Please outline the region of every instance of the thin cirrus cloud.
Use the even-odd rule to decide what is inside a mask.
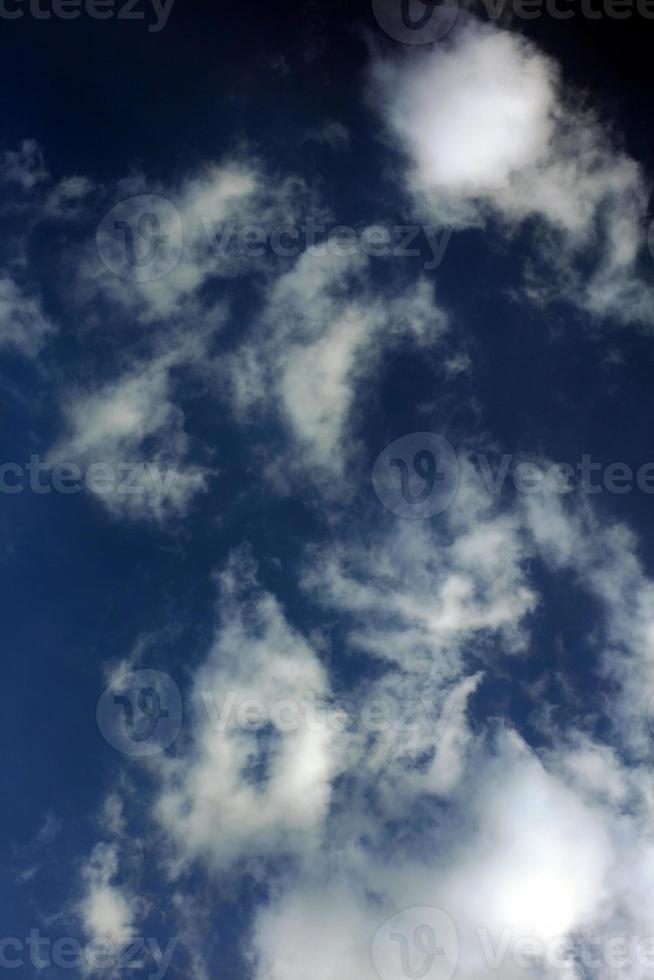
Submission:
[[[0,346],[30,358],[35,357],[44,347],[48,338],[55,332],[55,326],[42,310],[39,298],[28,294],[9,276],[0,276]]]
[[[95,249],[81,247],[79,269],[65,296],[89,331],[118,316],[137,338],[155,321],[161,330],[145,343],[151,353],[115,376],[82,386],[66,384],[61,399],[62,431],[48,454],[53,463],[64,459],[86,467],[94,463],[149,465],[174,477],[165,500],[155,485],[144,495],[98,494],[114,515],[163,519],[165,515],[186,513],[194,497],[205,489],[208,469],[187,459],[188,442],[172,376],[175,368],[186,368],[218,392],[227,385],[235,414],[241,419],[263,413],[273,416],[302,451],[307,465],[327,474],[340,472],[349,440],[348,423],[357,386],[371,377],[384,347],[406,336],[418,345],[431,345],[447,333],[448,317],[435,301],[433,286],[423,277],[410,287],[381,288],[373,284],[370,258],[358,249],[354,256],[323,245],[309,248],[283,263],[271,251],[258,258],[241,253],[229,233],[257,224],[261,229],[300,223],[320,205],[298,178],[266,179],[256,159],[205,167],[177,187],[157,187],[153,207],[160,207],[161,233],[174,240],[176,231],[170,222],[180,221],[179,257],[165,275],[153,278],[146,267],[142,279],[129,280],[106,266]],[[55,217],[79,227],[94,215],[99,197],[106,201],[108,195],[82,176],[60,180],[40,203],[48,219]],[[219,336],[229,313],[228,283],[236,277],[254,277],[259,309],[244,327],[241,345],[225,357],[208,353],[214,336]],[[34,313],[34,300],[24,300],[7,279],[7,339],[34,355],[50,329],[47,319],[21,315],[21,305]],[[140,176],[122,181],[114,196],[130,195],[136,201],[145,184]],[[279,471],[268,468],[270,484],[279,483]],[[147,458],[140,449],[146,442],[155,449]],[[206,299],[205,288],[218,288]]]
[[[237,412],[245,416],[273,410],[285,425],[293,444],[301,448],[302,471],[317,467],[321,474],[342,474],[349,440],[349,424],[356,388],[373,377],[382,351],[401,335],[418,345],[438,343],[447,331],[447,314],[436,304],[433,286],[423,277],[406,290],[397,290],[389,297],[372,284],[369,258],[360,252],[351,257],[328,252],[322,247],[307,249],[290,270],[272,281],[250,340],[246,339],[230,362],[229,374]]]
[[[49,450],[49,460],[53,465],[63,460],[74,463],[88,472],[91,467],[104,467],[105,476],[99,481],[93,480],[90,487],[106,507],[117,516],[164,521],[188,510],[193,496],[204,489],[210,470],[189,460],[189,437],[184,426],[184,413],[173,401],[171,374],[176,359],[162,357],[133,368],[129,373],[90,391],[69,392],[65,397],[63,408],[64,430],[60,438]]]

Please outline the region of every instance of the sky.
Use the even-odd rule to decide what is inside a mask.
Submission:
[[[435,7],[408,0],[222,6],[188,0],[0,0],[0,76],[4,93],[0,147],[0,563],[4,633],[0,842],[0,976],[113,980],[551,980],[647,980],[654,975],[654,600],[652,386],[654,359],[654,227],[650,213],[652,158],[648,107],[654,6],[646,0],[449,0]]]

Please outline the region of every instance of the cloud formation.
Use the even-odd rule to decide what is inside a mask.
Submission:
[[[370,97],[405,164],[398,176],[414,199],[418,213],[428,212],[439,222],[461,229],[486,227],[493,218],[508,235],[534,218],[536,255],[529,273],[528,296],[539,301],[556,299],[574,303],[598,319],[652,326],[652,290],[639,271],[639,257],[646,245],[645,220],[649,192],[641,168],[619,146],[610,126],[583,103],[581,95],[564,87],[558,66],[520,35],[479,22],[471,16],[439,47],[376,58],[370,70]]]

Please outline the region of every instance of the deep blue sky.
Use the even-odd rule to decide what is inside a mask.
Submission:
[[[354,493],[336,505],[307,479],[271,491],[262,462],[262,451],[291,468],[302,456],[271,412],[242,423],[232,411],[229,391],[200,373],[179,367],[175,402],[183,411],[195,461],[219,469],[182,518],[166,525],[112,516],[92,494],[0,495],[0,556],[4,657],[2,729],[5,758],[1,773],[2,936],[26,936],[36,926],[52,935],[82,935],[74,910],[80,868],[98,839],[96,820],[106,794],[120,785],[125,762],[101,735],[95,713],[107,663],[125,658],[142,635],[153,637],[142,665],[168,671],[187,696],[217,627],[215,573],[232,550],[247,542],[258,565],[260,583],[281,602],[295,630],[329,638],[323,653],[337,691],[376,674],[378,663],[348,647],[348,614],[309,600],[300,583],[307,549],[361,539],[373,550],[394,519],[380,509],[369,478],[373,462],[387,443],[409,432],[441,431],[460,447],[575,463],[585,453],[606,464],[620,460],[635,467],[654,459],[651,331],[607,317],[600,322],[564,300],[540,307],[516,298],[523,261],[531,253],[530,229],[523,226],[506,235],[493,216],[485,228],[455,231],[440,268],[425,274],[456,326],[450,354],[465,348],[473,370],[448,375],[441,352],[398,341],[387,345],[375,362],[374,379],[357,384],[346,475]],[[236,147],[258,157],[273,181],[283,174],[298,174],[333,212],[335,224],[403,223],[411,219],[408,197],[397,185],[398,152],[383,133],[378,114],[364,95],[368,66],[376,49],[396,55],[401,47],[381,33],[366,3],[250,4],[245,7],[177,0],[165,30],[151,34],[141,23],[0,20],[0,86],[4,94],[0,153],[36,139],[53,181],[82,174],[104,189],[99,199],[112,206],[116,182],[138,169],[153,185],[174,187],[209,160],[219,160]],[[56,218],[9,208],[17,189],[3,186],[0,270],[12,270],[16,240],[24,238],[25,260],[21,281],[35,290],[57,331],[36,358],[0,349],[3,460],[25,463],[33,451],[43,454],[62,436],[62,393],[117,376],[151,346],[161,321],[135,324],[106,297],[98,300],[100,327],[86,322],[69,293],[81,242],[92,241],[101,210],[73,228]],[[611,685],[598,679],[597,600],[569,567],[553,571],[537,553],[529,558],[529,575],[544,600],[529,619],[530,658],[487,664],[484,639],[470,640],[470,672],[486,662],[487,678],[472,698],[473,727],[501,714],[538,749],[548,739],[534,719],[533,682],[542,681],[562,725],[574,715],[577,698],[602,698]],[[543,20],[513,27],[559,61],[566,88],[583,91],[632,157],[651,175],[650,99],[653,22]],[[246,873],[207,874],[202,860],[188,872],[186,887],[207,906],[220,938],[217,951],[206,933],[204,953],[218,978],[251,976],[240,941],[268,883]],[[651,496],[634,492],[592,500],[599,523],[622,522],[635,532],[644,574],[654,574]],[[262,291],[255,269],[207,287],[232,303],[219,352],[237,350]],[[152,903],[146,918],[151,935],[175,935],[167,899],[174,888],[148,858],[141,882]],[[370,279],[389,303],[393,288],[412,287],[421,259],[373,267]],[[150,775],[127,765],[131,780],[144,791],[132,808],[131,836],[150,840]],[[347,151],[306,139],[307,132],[335,119],[351,134]],[[38,836],[49,813],[56,819],[56,836],[45,841]],[[654,257],[641,256],[641,278],[652,285]],[[170,976],[191,976],[182,953]],[[587,722],[594,736],[604,737],[606,722]],[[20,873],[34,866],[35,878],[21,883]],[[514,506],[510,491],[499,508]],[[565,691],[552,677],[565,674]]]

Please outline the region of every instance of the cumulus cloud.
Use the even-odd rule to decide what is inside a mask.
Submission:
[[[371,70],[371,97],[391,137],[406,161],[403,178],[418,210],[456,228],[485,227],[492,218],[510,232],[531,218],[540,221],[535,238],[536,257],[529,271],[528,293],[534,300],[561,299],[575,303],[594,315],[642,325],[651,325],[652,296],[650,287],[638,274],[638,258],[645,245],[645,226],[648,192],[641,168],[619,148],[610,126],[582,103],[581,97],[563,86],[557,65],[521,36],[468,18],[450,39],[431,51],[411,50],[399,56],[376,58]],[[591,267],[591,273],[582,273],[582,265]]]
[[[228,868],[239,858],[302,853],[318,843],[330,802],[331,783],[339,768],[336,734],[327,727],[285,726],[283,704],[295,708],[309,695],[324,699],[329,691],[327,675],[315,651],[290,627],[277,601],[257,585],[254,567],[246,552],[236,552],[220,578],[220,628],[207,661],[195,677],[193,695],[194,730],[189,755],[163,765],[163,786],[156,805],[157,817],[174,842],[181,866],[201,856],[218,868]]]
[[[257,977],[300,978],[310,961],[321,980],[377,977],[370,948],[385,920],[400,910],[416,910],[406,915],[406,944],[434,906],[444,912],[455,925],[459,943],[443,950],[463,978],[491,977],[499,967],[503,975],[521,976],[509,952],[517,940],[528,938],[541,944],[570,935],[602,906],[611,858],[611,842],[602,813],[584,804],[513,735],[507,735],[476,761],[483,766],[458,799],[457,815],[441,811],[438,816],[439,834],[424,829],[412,855],[406,842],[365,853],[365,844],[355,845],[352,851],[335,843],[331,863],[334,870],[326,887],[317,874],[278,893],[274,902],[259,911],[253,935],[252,957],[258,968]],[[403,974],[398,944],[388,941],[382,950],[384,976],[400,978]],[[491,954],[501,950],[501,964],[493,966]],[[419,953],[420,946],[410,949],[413,958]],[[546,976],[556,974],[544,964]]]
[[[196,729],[192,754],[163,768],[164,790],[158,801],[159,816],[187,860],[207,855],[222,868],[249,854],[273,860],[292,852],[298,860],[272,876],[268,901],[256,910],[248,952],[256,977],[290,980],[305,975],[308,962],[320,980],[375,978],[371,949],[385,920],[406,909],[408,943],[425,907],[442,909],[456,926],[458,975],[474,980],[497,973],[520,978],[526,942],[544,977],[579,977],[581,951],[591,933],[604,943],[625,933],[641,939],[649,935],[640,904],[654,872],[652,843],[642,831],[651,814],[651,779],[639,766],[628,765],[616,747],[579,728],[548,732],[548,748],[535,752],[505,720],[470,718],[469,701],[507,657],[528,656],[528,619],[539,596],[531,575],[534,559],[575,570],[580,588],[592,589],[605,606],[609,639],[628,625],[619,614],[623,600],[601,590],[606,567],[619,561],[618,593],[632,588],[637,570],[625,532],[607,526],[583,533],[584,505],[556,511],[550,498],[526,498],[505,512],[468,483],[465,470],[462,494],[440,536],[425,534],[408,521],[374,548],[333,546],[308,553],[302,579],[310,597],[337,613],[350,649],[377,659],[377,667],[352,688],[340,724],[300,736],[274,733],[272,743],[229,723],[220,731],[204,722]],[[195,703],[199,706],[198,690],[219,692],[222,709],[231,690],[242,706],[248,696],[268,705],[285,696],[296,704],[309,685],[335,710],[340,696],[316,656],[281,617],[279,606],[256,586],[250,565],[239,556],[222,576],[221,622],[214,650],[196,680]],[[389,976],[403,976],[398,950],[385,947]],[[290,796],[275,783],[288,780],[295,760]],[[596,975],[609,977],[611,964],[602,963]],[[275,763],[284,758],[286,778]],[[311,766],[304,763],[309,742]]]
[[[481,490],[464,463],[461,490],[438,531],[405,520],[376,539],[308,550],[301,574],[302,587],[313,602],[337,618],[349,654],[375,664],[352,685],[340,682],[328,670],[330,646],[319,632],[306,639],[274,596],[262,587],[248,550],[237,550],[219,576],[218,626],[208,657],[192,678],[190,731],[173,755],[154,762],[157,787],[151,809],[169,847],[158,838],[159,861],[176,882],[175,904],[190,942],[195,976],[208,975],[198,922],[190,929],[194,899],[187,882],[200,866],[227,877],[238,863],[267,885],[267,900],[255,907],[246,950],[256,980],[299,980],[310,969],[321,980],[367,980],[377,976],[371,951],[386,920],[404,909],[407,943],[428,909],[440,908],[456,926],[458,974],[467,980],[496,976],[522,977],[525,941],[543,977],[581,978],[580,957],[587,935],[647,937],[646,896],[654,881],[654,849],[647,828],[654,798],[650,772],[624,759],[624,741],[600,740],[583,711],[563,730],[549,729],[545,745],[536,750],[496,711],[472,712],[469,705],[515,656],[530,656],[529,621],[539,599],[534,562],[575,575],[576,587],[594,592],[606,618],[607,649],[598,651],[598,671],[613,663],[618,641],[647,663],[625,593],[649,589],[626,530],[597,522],[589,534],[587,507],[546,496],[520,498],[507,508]],[[92,861],[88,922],[108,922],[116,930],[129,921],[130,895],[115,894],[116,854],[101,852]],[[397,942],[382,947],[390,978],[403,977]],[[311,699],[323,703],[322,719],[296,708]],[[122,826],[122,809],[114,800],[105,817]],[[608,980],[611,965],[603,964],[595,974]],[[284,725],[289,706],[295,723]],[[612,710],[621,711],[619,690]]]

